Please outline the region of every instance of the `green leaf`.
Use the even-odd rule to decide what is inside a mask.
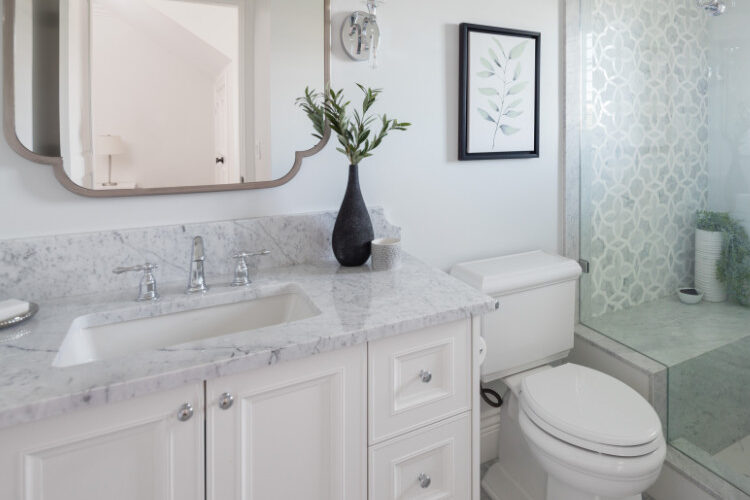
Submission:
[[[488,121],[495,123],[496,121],[488,112],[481,108],[477,108],[478,111],[481,116]]]
[[[509,89],[508,90],[506,95],[514,95],[519,93],[523,91],[527,85],[529,83],[527,82],[522,82],[513,86]]]
[[[491,48],[488,49],[488,50],[490,54],[492,62],[499,68],[502,69],[503,66],[496,52]],[[490,68],[493,69],[495,68]]]
[[[516,133],[520,131],[520,129],[518,128],[512,127],[508,125],[502,125],[501,124],[500,129],[504,135],[508,136]]]
[[[509,118],[515,118],[519,116],[524,112],[522,111],[510,110],[503,114]]]
[[[488,78],[495,75],[495,73],[491,71],[484,71],[477,73],[477,77],[478,76],[482,78]]]
[[[390,130],[405,130],[411,125],[407,122],[399,122],[394,119],[388,119],[386,115],[380,116],[369,112],[382,90],[369,88],[361,84],[356,84],[363,94],[361,110],[355,109],[349,112],[350,101],[346,100],[342,90],[334,90],[328,86],[322,94],[306,87],[304,96],[297,99],[296,103],[307,115],[313,125],[315,131],[314,136],[321,139],[328,130],[334,133],[339,144],[338,151],[347,156],[351,164],[357,164],[360,160],[371,156],[371,151],[377,147]],[[377,129],[372,129],[376,120],[382,121],[382,126]]]
[[[494,70],[493,66],[492,65],[489,61],[489,60],[484,57],[482,57],[481,56],[480,61],[488,70]]]
[[[507,109],[511,109],[516,107],[523,102],[523,99],[518,99],[514,101],[507,106]]]
[[[478,90],[481,94],[489,96],[494,96],[499,95],[498,91],[496,89],[492,88],[479,88]]]
[[[522,63],[520,62],[519,61],[515,68],[513,77],[513,81],[517,80],[519,78],[521,71],[522,67]]]
[[[528,42],[529,41],[524,41],[519,44],[510,51],[509,58],[512,59],[516,59],[522,55]]]
[[[489,104],[496,112],[500,111],[500,109],[497,104],[493,101],[488,99],[488,101],[487,101]]]
[[[507,57],[504,49],[501,43],[498,38],[494,37],[492,37],[492,39],[498,47],[500,50],[504,58],[505,57],[507,60]]]

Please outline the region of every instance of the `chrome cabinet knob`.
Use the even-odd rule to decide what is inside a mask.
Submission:
[[[432,375],[430,371],[426,370],[420,370],[419,375],[420,380],[424,383],[429,383],[432,379]]]
[[[417,479],[419,483],[421,488],[426,489],[427,487],[428,489],[431,484],[431,480],[430,476],[424,473],[420,473],[417,477]]]
[[[179,409],[177,415],[178,420],[182,422],[188,421],[192,417],[194,413],[193,406],[189,403],[184,403]]]
[[[220,397],[219,400],[219,406],[222,410],[226,410],[230,408],[233,404],[234,399],[232,395],[229,393],[224,392]]]

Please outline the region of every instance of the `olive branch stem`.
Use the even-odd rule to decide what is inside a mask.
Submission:
[[[335,90],[329,88],[322,93],[306,87],[304,96],[297,99],[296,103],[307,115],[312,123],[314,131],[313,136],[319,139],[323,138],[327,125],[336,134],[340,146],[335,149],[345,155],[352,165],[357,165],[364,159],[372,156],[372,151],[380,145],[389,132],[396,130],[404,131],[412,124],[405,122],[400,122],[396,119],[389,119],[385,113],[381,116],[369,112],[383,89],[367,88],[360,84],[356,84],[364,94],[361,108],[349,112],[350,101],[344,99],[343,89]],[[375,121],[379,121],[379,125],[375,125]]]

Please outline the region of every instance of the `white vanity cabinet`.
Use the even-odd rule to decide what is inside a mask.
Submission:
[[[207,500],[277,500],[292,499],[319,500],[357,500],[366,498],[367,437],[366,388],[367,345],[361,345],[231,376],[207,381]]]
[[[408,499],[479,500],[479,459],[478,448],[478,404],[478,317],[446,323],[354,346],[212,379],[183,387],[0,430],[0,499],[22,500],[292,500],[404,500]]]
[[[204,425],[203,384],[198,383],[125,401],[69,413],[61,416],[0,430],[0,498],[11,500],[161,500],[166,499],[199,500],[204,498]]]

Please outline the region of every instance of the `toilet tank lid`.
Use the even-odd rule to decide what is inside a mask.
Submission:
[[[538,250],[529,252],[462,263],[453,266],[451,274],[487,294],[504,295],[542,286],[577,279],[582,271],[578,263],[570,259]]]

